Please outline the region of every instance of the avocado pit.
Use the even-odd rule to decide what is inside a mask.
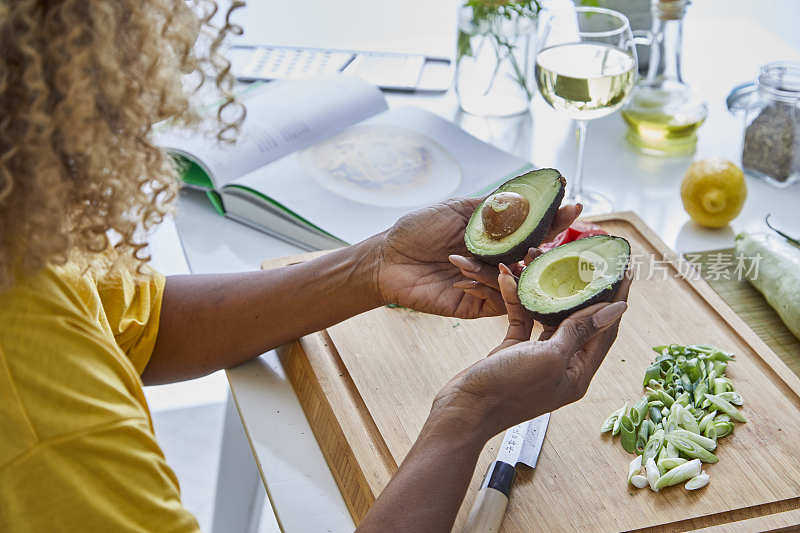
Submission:
[[[481,212],[484,229],[491,239],[499,240],[515,232],[525,222],[530,210],[530,203],[524,196],[515,192],[498,192],[487,199]]]
[[[548,232],[564,196],[566,181],[556,169],[539,169],[526,172],[507,181],[486,197],[473,211],[464,233],[464,239],[467,250],[476,258],[486,263],[494,265],[501,263],[512,264],[524,258],[530,248],[541,244]]]

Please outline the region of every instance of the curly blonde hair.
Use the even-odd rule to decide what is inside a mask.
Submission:
[[[231,13],[245,2],[233,0],[221,24],[212,25],[218,7],[213,0],[95,0],[0,0],[0,231],[0,289],[11,285],[18,275],[33,272],[48,264],[62,264],[76,254],[86,256],[111,250],[140,266],[150,259],[145,253],[147,231],[161,222],[177,192],[177,170],[171,158],[151,142],[153,124],[170,116],[187,124],[196,123],[198,114],[191,112],[191,95],[208,79],[213,79],[226,100],[218,112],[220,139],[232,139],[244,117],[244,111],[231,95],[230,65],[219,53],[224,37],[242,31],[231,22]]]

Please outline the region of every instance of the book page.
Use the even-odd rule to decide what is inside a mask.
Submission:
[[[337,76],[321,79],[270,83],[241,98],[247,110],[247,116],[236,144],[226,145],[218,143],[213,133],[202,134],[186,131],[168,131],[158,134],[155,143],[193,160],[208,173],[217,187],[291,153],[310,146],[386,109],[386,102],[379,89],[357,78],[345,76]]]
[[[246,188],[264,195],[301,220],[349,243],[355,243],[390,226],[403,215],[415,209],[454,197],[484,194],[513,174],[526,166],[527,162],[493,147],[471,136],[452,123],[423,110],[408,107],[390,110],[349,128],[338,135],[300,152],[292,154],[231,183],[229,187]]]

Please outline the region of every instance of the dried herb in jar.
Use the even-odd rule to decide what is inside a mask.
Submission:
[[[742,164],[745,170],[753,170],[767,175],[778,181],[783,182],[787,181],[791,175],[800,171],[800,117],[797,109],[793,104],[781,102],[772,102],[761,110],[759,114],[745,130],[742,158]]]

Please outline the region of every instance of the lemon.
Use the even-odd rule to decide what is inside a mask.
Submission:
[[[740,213],[747,195],[747,188],[742,170],[732,162],[718,158],[699,160],[691,164],[683,180],[681,187],[681,196],[684,208],[694,221],[703,226],[715,228],[724,227]]]

